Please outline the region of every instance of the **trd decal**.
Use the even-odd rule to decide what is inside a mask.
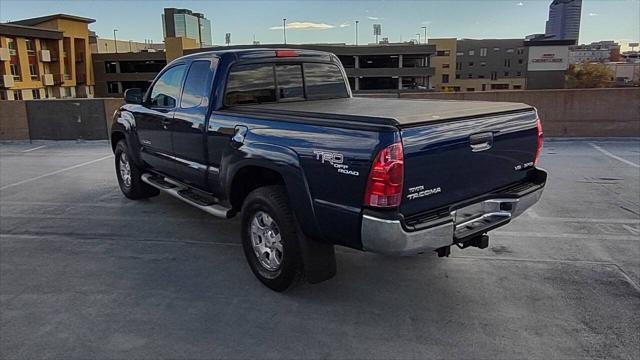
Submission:
[[[343,154],[329,151],[313,150],[314,154],[316,155],[316,159],[323,163],[327,163],[331,164],[335,168],[336,168],[338,173],[341,173],[346,175],[359,176],[359,172],[354,170],[350,170],[348,165],[343,164],[344,160]]]

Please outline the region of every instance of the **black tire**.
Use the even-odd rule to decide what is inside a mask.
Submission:
[[[282,292],[301,282],[303,271],[303,265],[300,251],[298,234],[294,216],[290,209],[287,197],[283,186],[266,186],[252,191],[244,201],[242,212],[242,240],[245,256],[253,273],[264,285],[277,292]],[[252,235],[252,222],[260,218],[260,213],[268,215],[275,223],[275,228],[280,237],[281,249],[281,262],[276,270],[265,267],[257,255],[258,249],[254,250]],[[274,246],[271,250],[276,251]]]
[[[125,140],[120,140],[116,146],[115,151],[115,163],[116,173],[119,185],[122,192],[128,199],[143,199],[159,195],[159,190],[143,182],[141,178],[142,172],[131,159],[132,159],[131,154],[126,144]],[[124,179],[121,169],[123,163],[121,159],[129,166],[129,180]]]

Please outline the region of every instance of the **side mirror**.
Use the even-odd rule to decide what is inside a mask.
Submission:
[[[126,103],[131,104],[142,104],[142,96],[143,98],[142,90],[139,88],[131,88],[124,91],[124,99]]]

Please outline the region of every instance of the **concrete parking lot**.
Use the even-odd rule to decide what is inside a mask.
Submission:
[[[441,259],[432,254],[403,258],[392,258],[338,248],[338,273],[335,279],[318,285],[304,285],[284,294],[272,293],[254,278],[243,257],[237,220],[221,221],[166,195],[138,202],[125,199],[118,189],[108,142],[0,143],[0,358],[375,358],[593,358],[640,359],[640,140],[547,140],[541,165],[551,172],[544,199],[523,217],[492,233],[489,249],[453,249],[451,257]]]

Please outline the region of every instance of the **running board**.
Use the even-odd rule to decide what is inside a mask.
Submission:
[[[191,196],[186,194],[191,194],[190,189],[184,185],[167,178],[154,179],[154,175],[146,173],[141,176],[142,181],[162,191],[187,203],[188,204],[206,212],[217,217],[224,218],[229,218],[230,212],[231,209],[225,207],[218,204],[202,205],[190,199]],[[170,188],[167,184],[173,185]]]

